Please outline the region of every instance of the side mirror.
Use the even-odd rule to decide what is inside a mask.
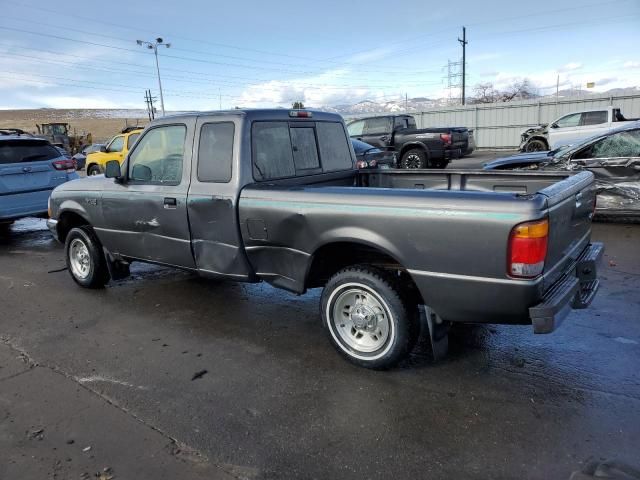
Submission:
[[[122,178],[121,168],[120,163],[116,160],[111,160],[106,163],[105,172],[105,178],[112,178],[117,179]]]
[[[101,147],[100,145],[99,151],[105,153],[107,152],[107,150],[106,146],[102,145]]]
[[[131,179],[138,181],[145,181],[147,182],[152,180],[152,172],[150,168],[145,165],[134,165],[131,174]]]
[[[550,126],[550,128],[558,128],[558,124],[554,122],[554,124],[553,122]]]

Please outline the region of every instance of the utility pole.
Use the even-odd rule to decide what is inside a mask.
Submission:
[[[219,110],[222,110],[222,105],[221,94],[221,90],[219,87]]]
[[[409,111],[408,110],[408,95],[409,94],[405,93],[405,112]]]
[[[461,99],[462,105],[465,105],[465,92],[466,70],[466,45],[469,43],[466,39],[466,27],[463,26],[463,35],[462,39],[458,38],[458,40],[462,46],[462,80]]]
[[[149,90],[145,90],[145,102],[147,106],[147,109],[149,121],[151,121],[155,119],[155,108],[153,105],[153,103],[156,97],[152,97],[150,88]]]
[[[157,37],[154,42],[150,42],[141,40],[136,41],[139,46],[143,46],[154,51],[157,72],[160,95],[162,115],[165,116],[165,111],[162,86],[159,67],[158,54],[158,46],[163,46],[170,49],[171,43],[164,43],[162,37]]]

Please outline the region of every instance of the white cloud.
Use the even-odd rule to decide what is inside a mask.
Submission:
[[[582,63],[576,62],[571,62],[566,64],[558,69],[559,72],[568,72],[577,70],[582,68],[583,67]]]
[[[623,65],[624,68],[640,68],[640,62],[636,61],[626,61]]]

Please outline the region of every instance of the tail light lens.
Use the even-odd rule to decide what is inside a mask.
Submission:
[[[54,169],[59,170],[66,170],[68,174],[69,173],[74,172],[76,168],[76,161],[72,159],[65,159],[63,160],[57,160],[52,162]]]
[[[358,160],[356,163],[356,167],[357,169],[361,169],[368,168],[368,166],[369,166],[367,162],[363,160]]]
[[[452,135],[447,133],[439,134],[442,141],[446,144],[451,144],[452,142]]]
[[[508,275],[521,278],[532,278],[536,277],[542,273],[547,253],[549,226],[548,219],[538,221],[522,223],[515,226],[511,232],[509,240],[509,251],[508,256],[509,260],[508,269]]]

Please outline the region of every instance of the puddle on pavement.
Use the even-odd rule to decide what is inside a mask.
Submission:
[[[18,220],[11,225],[0,230],[0,246],[7,246],[16,250],[10,253],[29,253],[27,250],[31,248],[46,247],[57,244],[48,230],[46,223],[46,219],[30,217]]]

